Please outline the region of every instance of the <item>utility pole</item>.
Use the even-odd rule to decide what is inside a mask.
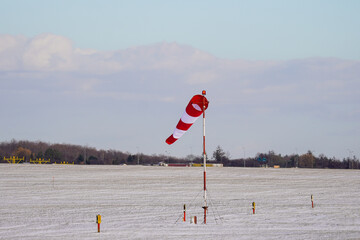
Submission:
[[[244,169],[246,166],[245,153],[245,147],[243,147],[244,157]]]

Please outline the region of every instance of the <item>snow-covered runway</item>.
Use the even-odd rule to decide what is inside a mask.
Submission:
[[[207,185],[210,201],[207,225],[203,225],[202,168],[186,168],[127,166],[105,166],[0,164],[0,239],[278,239],[360,239],[360,172],[355,170],[301,169],[220,168],[207,168]],[[97,233],[96,214],[102,214],[101,232]],[[187,204],[187,222],[182,222],[183,204]],[[189,216],[198,216],[198,225],[190,224]],[[256,202],[256,215],[252,214],[252,202]],[[314,208],[311,207],[311,193],[314,197]]]

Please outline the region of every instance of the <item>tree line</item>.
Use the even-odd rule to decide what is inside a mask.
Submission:
[[[50,160],[50,163],[59,163],[64,162],[87,165],[119,165],[123,164],[132,165],[156,165],[160,162],[169,163],[186,163],[184,162],[202,163],[203,159],[202,156],[189,155],[184,158],[178,158],[161,154],[146,155],[141,153],[133,154],[116,150],[98,150],[92,147],[68,144],[52,144],[40,141],[22,141],[10,140],[12,141],[0,143],[0,163],[5,163],[4,157],[8,158],[13,156],[21,158],[24,158],[24,162],[30,162],[30,160],[41,159]],[[305,168],[326,168],[349,169],[360,169],[359,159],[354,156],[341,160],[333,158],[329,158],[322,154],[318,156],[313,155],[311,151],[301,155],[295,154],[283,156],[272,151],[265,153],[259,153],[253,158],[244,158],[230,159],[230,154],[224,152],[224,151],[219,145],[212,155],[212,159],[208,159],[209,162],[217,163],[221,163],[225,166],[232,167],[271,167],[278,166],[282,168],[290,168],[294,167]]]
[[[282,168],[319,168],[342,169],[360,169],[360,164],[359,159],[355,156],[350,156],[341,160],[337,159],[334,157],[330,158],[322,154],[315,156],[310,150],[306,153],[300,155],[298,154],[294,154],[282,156],[281,154],[276,154],[273,150],[266,153],[259,153],[253,158],[248,158],[230,159],[220,146],[214,151],[213,158],[218,162],[222,162],[224,166],[245,167],[271,167],[278,166]]]
[[[112,149],[108,150],[98,150],[92,147],[68,144],[53,144],[40,141],[20,141],[12,140],[8,142],[0,142],[0,163],[6,163],[4,157],[8,158],[13,156],[21,158],[24,158],[24,162],[30,162],[30,160],[41,159],[50,160],[50,163],[58,163],[65,162],[77,164],[92,165],[118,165],[123,164],[134,165],[138,164],[145,165],[152,165],[157,164],[162,161],[175,163],[185,161],[182,159],[161,155],[147,155],[139,153],[137,154],[133,154]]]

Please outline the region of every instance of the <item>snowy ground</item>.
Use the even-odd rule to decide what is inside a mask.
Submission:
[[[279,169],[239,168],[208,168],[207,174],[210,202],[207,225],[203,225],[202,168],[151,167],[139,166],[101,166],[6,164],[0,164],[0,239],[277,239],[360,239],[360,171],[352,170]],[[198,225],[190,224],[189,220],[182,222],[183,203],[188,205],[187,216],[198,216]],[[97,225],[95,221],[97,213],[102,215],[101,233],[97,233]],[[315,208],[311,208],[310,194],[314,195]],[[256,215],[252,214],[252,202],[256,202]]]

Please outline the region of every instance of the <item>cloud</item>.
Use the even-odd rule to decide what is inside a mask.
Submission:
[[[21,66],[21,56],[23,53],[26,40],[26,38],[19,36],[4,35],[0,35],[0,71],[3,70],[9,70],[7,71],[16,70],[20,70]]]
[[[72,70],[76,68],[76,66],[73,60],[73,50],[72,46],[71,41],[61,36],[54,35],[50,34],[43,34],[31,39],[26,45],[23,55],[23,62],[25,70],[40,70],[45,71],[49,70],[62,71]]]
[[[79,71],[93,73],[100,73],[104,74],[122,71],[139,70],[163,70],[182,71],[188,69],[195,69],[208,64],[216,59],[211,55],[188,46],[179,45],[176,43],[161,43],[148,46],[135,47],[118,51],[100,52],[95,50],[74,48],[71,41],[65,37],[52,34],[42,34],[30,39],[5,35],[0,35],[0,58],[2,61],[1,70],[15,70],[66,71]],[[15,60],[12,64],[5,64],[5,60],[11,58]]]
[[[266,106],[270,109],[284,109],[290,112],[300,108],[309,110],[325,108],[331,111],[332,103],[353,105],[355,101],[359,101],[359,88],[360,62],[330,58],[320,58],[302,59],[287,61],[253,61],[220,59],[189,46],[166,42],[120,50],[103,52],[89,49],[74,48],[72,42],[65,37],[52,34],[42,34],[30,39],[20,36],[0,35],[0,68],[3,76],[15,79],[33,79],[34,85],[39,84],[53,88],[88,93],[94,91],[101,92],[103,96],[114,96],[114,92],[124,92],[130,93],[138,97],[137,87],[143,87],[157,95],[167,91],[171,94],[177,91],[172,89],[166,90],[170,85],[175,89],[193,89],[199,87],[206,86],[219,94],[221,98],[219,102],[226,104],[246,104],[249,111],[257,106],[262,109]],[[163,99],[174,99],[176,95],[159,97]],[[352,110],[350,116],[358,116]],[[45,81],[52,81],[51,85]]]

